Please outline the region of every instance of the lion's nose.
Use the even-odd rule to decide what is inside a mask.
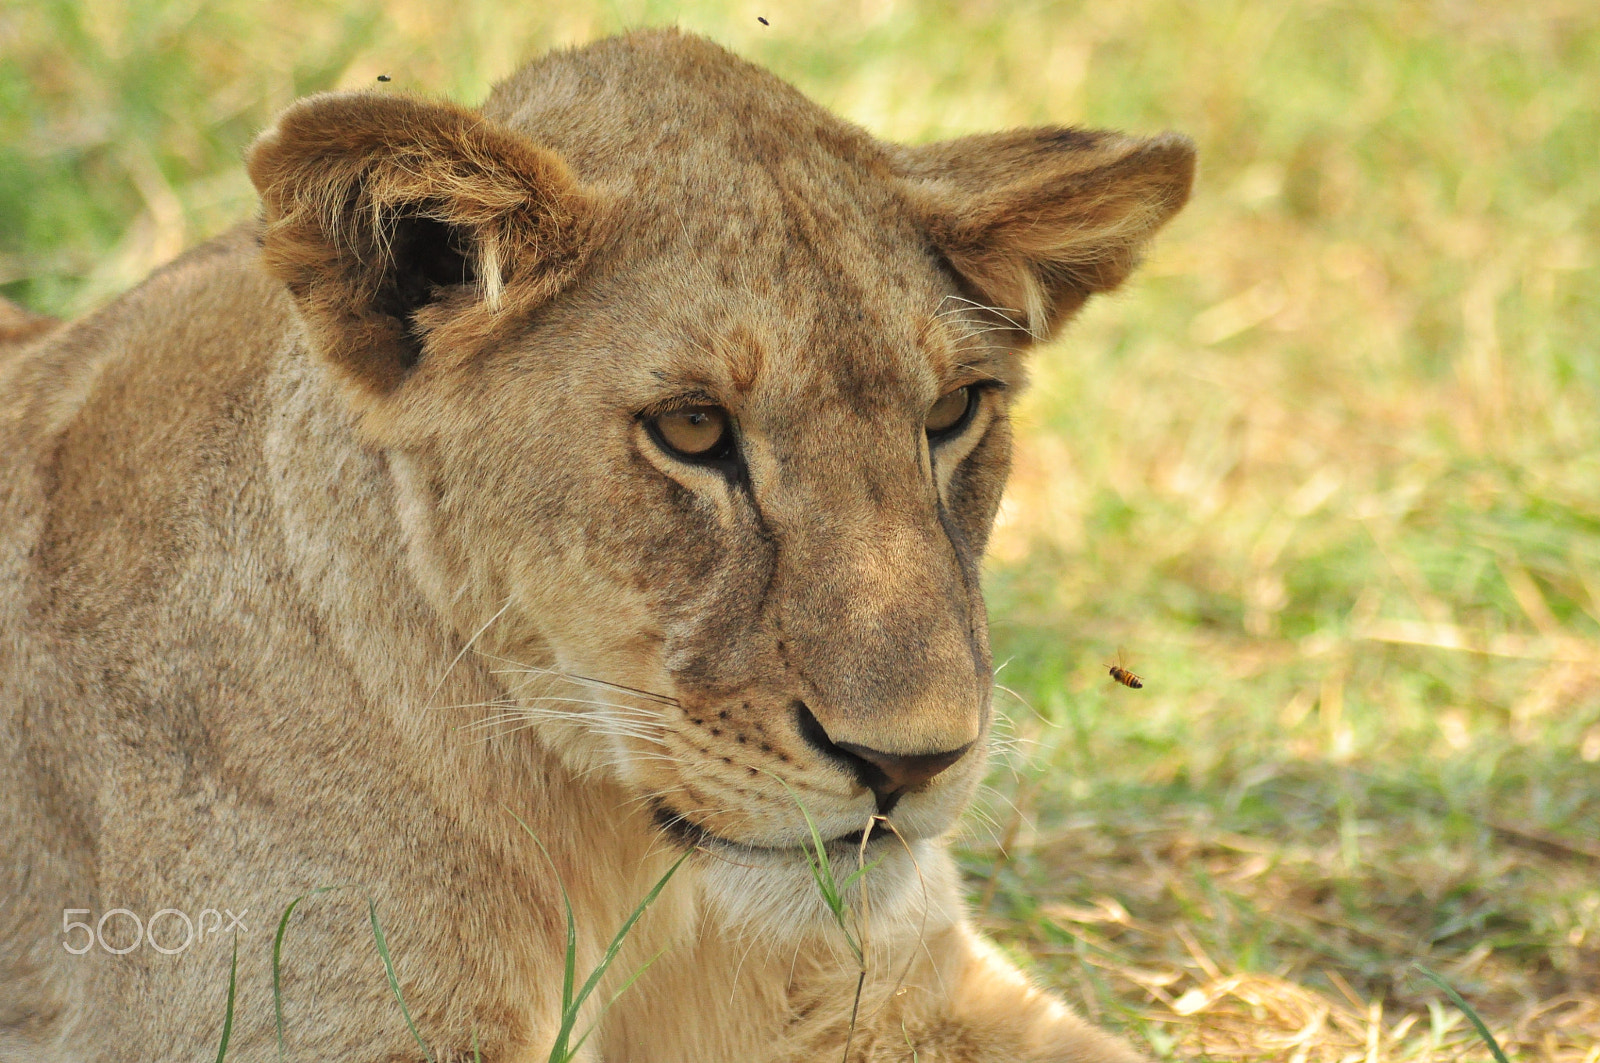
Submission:
[[[905,793],[923,785],[960,760],[976,743],[969,742],[957,748],[928,753],[914,754],[890,753],[853,742],[835,742],[803,702],[795,702],[799,728],[804,739],[822,754],[854,772],[861,785],[873,790],[876,795],[879,814],[888,814]]]
[[[925,783],[961,759],[971,747],[972,743],[950,750],[935,753],[908,755],[890,754],[861,745],[846,742],[835,744],[837,748],[865,762],[883,776],[883,782],[865,782],[876,791],[901,791],[913,789]]]

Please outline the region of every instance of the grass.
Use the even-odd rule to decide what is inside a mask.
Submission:
[[[850,927],[851,907],[847,898],[848,890],[877,865],[860,862],[858,867],[841,879],[837,875],[825,843],[817,826],[803,803],[785,781],[777,779],[795,802],[808,828],[811,846],[805,853],[818,895],[834,919],[863,975],[866,970],[864,942]],[[863,853],[867,837],[865,833],[862,840]],[[873,824],[869,822],[866,832],[870,833]]]
[[[630,974],[601,1008],[590,1027],[574,1039],[581,1010],[615,960],[632,929],[689,856],[688,851],[680,855],[645,895],[616,932],[599,961],[580,987],[576,985],[577,937],[575,917],[559,871],[542,842],[522,818],[510,813],[538,847],[549,863],[560,887],[566,916],[566,940],[561,998],[561,1022],[548,1057],[549,1063],[571,1063],[609,1006],[633,985],[659,955],[652,957]]]
[[[571,1063],[606,1010],[637,981],[659,955],[646,961],[625,979],[599,1011],[589,1029],[578,1035],[577,1026],[580,1012],[618,956],[633,927],[654,902],[687,858],[687,853],[679,857],[656,882],[627,917],[582,985],[576,983],[578,943],[576,921],[565,887],[554,864],[566,914],[566,936],[561,997],[561,1020],[547,1058],[550,1063]],[[367,898],[370,929],[392,994],[408,1030],[429,1063],[437,1058],[415,1024],[405,999],[374,898]],[[284,1058],[285,1038],[281,986],[282,946],[291,917],[301,902],[316,895],[355,887],[347,886],[317,887],[293,899],[283,910],[274,936],[271,955],[272,987],[278,1056]],[[223,1063],[233,1023],[237,966],[237,941],[230,975],[225,1016],[217,1063]],[[522,818],[510,813],[549,861],[548,851]],[[472,1059],[480,1058],[476,1028],[472,1032]]]
[[[1446,979],[1430,969],[1420,964],[1414,964],[1413,968],[1443,991],[1468,1019],[1482,1041],[1489,1049],[1496,1063],[1509,1063],[1509,1060],[1497,1041],[1475,1010]]]
[[[280,917],[273,939],[271,955],[272,990],[277,1056],[281,1060],[285,1058],[286,1045],[281,976],[283,944],[290,921],[295,911],[303,901],[320,894],[358,887],[344,885],[316,887],[294,898],[285,908]],[[429,1063],[434,1063],[435,1056],[418,1030],[402,993],[399,980],[377,910],[376,900],[367,896],[369,923],[376,950],[382,962],[388,985],[408,1030]],[[233,1019],[234,987],[237,963],[237,941],[235,941],[234,969],[230,976],[228,1006],[218,1063],[222,1061]],[[476,1035],[474,1031],[474,1058],[477,1054]]]
[[[402,994],[399,981],[377,912],[376,901],[369,897],[368,902],[370,924],[376,948],[383,963],[388,983],[408,1030],[418,1045],[428,1063],[435,1063],[435,1057],[417,1028]],[[568,953],[568,968],[570,972],[573,945],[569,934]]]
[[[1485,1043],[1436,985],[1410,972],[1419,961],[1454,985],[1513,1060],[1600,1061],[1600,159],[1600,14],[1584,0],[1408,0],[928,2],[497,4],[479,0],[345,4],[35,2],[0,13],[0,291],[39,310],[71,314],[105,299],[157,263],[254,209],[236,158],[251,134],[295,94],[392,76],[397,87],[474,99],[526,55],[638,23],[671,21],[712,34],[878,134],[911,140],[1045,121],[1188,131],[1202,152],[1198,194],[1126,292],[1091,307],[1063,340],[1034,357],[1035,386],[1021,404],[1017,467],[988,566],[995,644],[1019,754],[995,779],[994,834],[975,820],[962,855],[988,930],[1037,975],[1167,1059],[1482,1061]],[[1146,689],[1118,688],[1103,669],[1120,643]]]
[[[808,828],[811,846],[805,853],[819,898],[831,914],[856,962],[857,979],[842,1059],[848,1063],[857,1023],[860,1002],[868,969],[865,950],[868,944],[866,922],[867,914],[864,890],[859,913],[852,909],[847,897],[850,887],[861,881],[878,863],[867,864],[864,857],[867,844],[880,817],[874,815],[863,831],[858,852],[857,868],[840,879],[837,875],[822,835],[801,799],[782,779],[777,779],[795,802]],[[850,925],[852,915],[858,919],[857,930],[853,932]]]
[[[277,1056],[280,1061],[285,1060],[285,1026],[283,1014],[281,967],[283,945],[289,924],[294,912],[303,901],[319,894],[351,888],[347,885],[314,888],[294,898],[284,909],[274,935],[271,956],[272,988]],[[378,927],[375,908],[370,911],[374,928]],[[383,953],[387,958],[387,946],[385,942]]]
[[[218,1047],[216,1063],[224,1063],[232,1032],[236,1000],[237,978],[237,955],[238,947],[237,936],[235,932],[233,942],[223,1024]]]

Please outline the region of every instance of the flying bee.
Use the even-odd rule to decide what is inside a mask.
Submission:
[[[1112,679],[1119,684],[1132,689],[1142,689],[1144,685],[1143,680],[1137,675],[1125,668],[1123,654],[1119,651],[1116,660],[1108,666],[1109,674]]]

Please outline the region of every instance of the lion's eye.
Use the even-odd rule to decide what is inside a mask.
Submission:
[[[716,406],[691,406],[656,416],[648,422],[660,442],[676,456],[697,461],[717,460],[728,456],[732,451],[733,439],[728,412]]]
[[[926,417],[925,427],[931,441],[936,443],[957,434],[966,427],[977,407],[975,389],[970,386],[963,386],[946,394],[933,404]]]

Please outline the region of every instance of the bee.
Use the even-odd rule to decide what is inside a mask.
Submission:
[[[765,26],[770,26],[770,24],[766,18],[758,16],[758,22]]]
[[[1143,680],[1138,676],[1124,667],[1125,663],[1121,652],[1119,650],[1116,661],[1108,665],[1109,675],[1115,682],[1132,689],[1142,689],[1144,685]]]
[[[379,82],[386,83],[391,81],[391,76],[384,74],[379,74],[376,79]]]

